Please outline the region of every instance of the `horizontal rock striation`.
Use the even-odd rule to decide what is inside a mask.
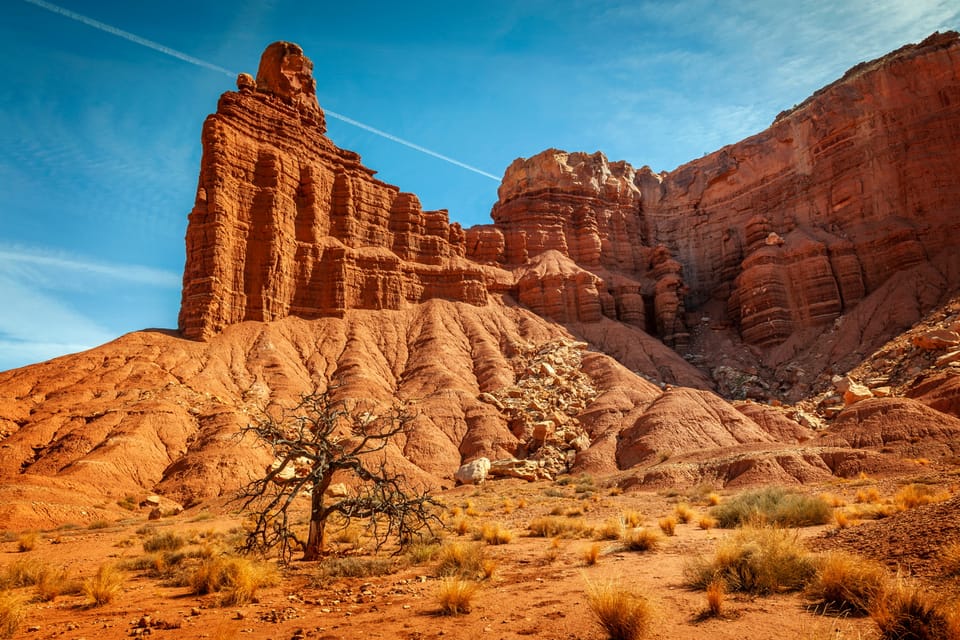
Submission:
[[[325,135],[323,111],[317,106],[310,62],[296,45],[276,42],[264,52],[256,82],[243,73],[238,81],[239,92],[226,92],[202,129],[203,153],[196,203],[190,216],[186,239],[187,253],[179,327],[186,338],[206,339],[227,326],[246,320],[269,321],[292,315],[307,318],[342,315],[346,309],[399,309],[404,303],[443,298],[483,305],[488,297],[481,269],[463,259],[466,236],[458,224],[450,224],[446,211],[423,211],[418,198],[374,178],[355,153],[339,149]]]

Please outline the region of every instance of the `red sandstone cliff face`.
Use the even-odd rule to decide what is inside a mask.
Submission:
[[[179,326],[185,337],[207,339],[227,326],[246,320],[268,321],[295,315],[304,318],[342,315],[346,309],[397,309],[406,303],[439,297],[478,304],[487,302],[482,270],[463,259],[466,237],[458,224],[450,224],[445,211],[423,211],[417,197],[373,178],[374,172],[361,165],[359,155],[338,148],[325,137],[324,115],[317,105],[311,64],[297,45],[276,43],[264,52],[256,82],[244,73],[238,80],[239,92],[226,92],[204,126],[200,182],[186,237],[187,253]]]

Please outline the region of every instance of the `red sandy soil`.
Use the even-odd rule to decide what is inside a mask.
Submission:
[[[469,613],[457,616],[441,615],[436,595],[439,583],[432,560],[417,566],[404,561],[396,573],[365,578],[319,578],[319,564],[294,562],[283,570],[279,585],[260,590],[256,602],[241,606],[220,607],[218,594],[201,596],[140,571],[126,570],[123,591],[111,604],[90,608],[82,595],[63,595],[48,603],[31,602],[16,638],[109,640],[144,635],[162,638],[249,638],[253,640],[307,638],[604,638],[586,605],[586,585],[610,580],[648,595],[657,611],[648,637],[677,639],[712,638],[872,638],[877,636],[870,618],[838,618],[821,615],[801,593],[760,597],[730,594],[722,619],[705,616],[705,594],[685,586],[684,568],[693,557],[709,554],[731,531],[699,528],[698,518],[709,510],[704,489],[688,494],[610,491],[598,480],[585,487],[509,480],[488,483],[483,488],[461,487],[439,495],[449,511],[459,508],[473,527],[497,521],[514,533],[510,543],[484,548],[497,565],[491,578],[481,582]],[[42,533],[35,549],[21,553],[12,531],[0,546],[0,568],[28,558],[66,568],[72,578],[90,577],[103,562],[124,562],[144,556],[142,541],[154,533],[175,532],[197,544],[224,539],[243,522],[239,515],[192,511],[148,523],[143,514],[97,528],[64,528]],[[919,569],[915,579],[928,588],[948,593],[958,591],[959,579],[937,575],[935,562],[915,562],[915,557],[935,557],[937,550],[960,540],[956,498],[838,531],[834,525],[803,528],[799,533],[811,548],[842,548],[880,559],[904,558],[903,570]],[[656,551],[642,553],[623,550],[617,541],[598,541],[594,538],[561,539],[557,549],[551,539],[530,536],[527,527],[532,519],[555,511],[598,527],[628,509],[641,512],[645,525],[657,528],[657,519],[672,514],[678,503],[689,503],[697,514],[690,523],[676,525],[676,536],[664,537]],[[874,487],[888,503],[900,484],[863,479],[824,487],[852,512],[858,490]],[[603,548],[597,565],[587,566],[583,554],[595,542]],[[443,536],[469,542],[470,533],[460,538],[452,528]],[[945,490],[956,477],[941,477],[938,486]],[[33,597],[33,588],[21,588],[24,597]],[[936,534],[925,539],[916,526]]]

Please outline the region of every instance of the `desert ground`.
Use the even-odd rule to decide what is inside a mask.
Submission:
[[[239,596],[228,588],[199,596],[195,587],[197,567],[207,558],[234,558],[232,549],[243,537],[245,515],[224,504],[200,505],[182,513],[150,520],[146,510],[131,505],[130,517],[82,526],[67,524],[51,531],[5,531],[0,549],[0,573],[22,616],[15,638],[113,639],[130,637],[290,639],[301,638],[540,638],[587,639],[608,637],[590,610],[588,592],[607,589],[638,593],[651,605],[643,638],[880,638],[878,627],[872,617],[826,607],[809,584],[748,594],[725,588],[711,613],[705,591],[690,584],[697,560],[708,561],[743,528],[721,528],[713,516],[750,490],[726,491],[703,485],[687,492],[620,491],[613,482],[587,476],[563,476],[555,482],[489,481],[480,487],[462,486],[437,494],[443,527],[401,553],[390,547],[373,554],[359,524],[329,534],[329,556],[318,562],[246,564],[265,584]],[[843,551],[882,565],[890,581],[923,594],[931,602],[947,602],[960,595],[960,523],[956,519],[960,472],[919,463],[914,476],[881,478],[859,477],[801,491],[829,505],[826,524],[774,529],[816,565],[826,550]],[[464,562],[463,581],[476,591],[462,603],[467,611],[452,615],[440,605],[444,556],[453,546],[479,563],[473,568]],[[93,579],[100,567],[113,567],[119,586],[104,589],[103,603],[94,603]],[[631,551],[624,541],[624,531],[653,533],[653,549]]]

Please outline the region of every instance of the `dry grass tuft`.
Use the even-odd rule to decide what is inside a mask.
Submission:
[[[637,640],[643,637],[649,629],[653,613],[653,607],[645,596],[623,588],[615,582],[588,584],[586,591],[588,606],[599,624],[611,640]]]
[[[592,535],[593,529],[584,520],[577,518],[550,516],[544,516],[532,520],[528,526],[531,535],[535,537],[555,537],[559,536],[568,537],[580,537]]]
[[[28,552],[33,550],[38,543],[40,538],[38,533],[34,532],[26,532],[18,536],[17,543],[19,552]]]
[[[868,487],[870,488],[859,489],[855,495],[855,502],[859,504],[875,504],[880,503],[882,499],[877,487]]]
[[[638,511],[632,510],[624,511],[620,514],[620,518],[626,527],[631,528],[635,528],[640,526],[644,519],[643,515]]]
[[[456,615],[469,613],[471,608],[471,601],[478,588],[477,583],[455,576],[449,576],[440,581],[437,595],[441,612],[447,615]]]
[[[672,516],[669,516],[662,518],[658,521],[658,525],[665,535],[670,536],[675,535],[675,530],[677,522],[676,518]]]
[[[479,538],[489,545],[499,545],[506,544],[512,541],[513,536],[512,532],[504,527],[499,523],[486,523],[481,527]]]
[[[559,537],[554,537],[551,541],[551,543],[545,554],[545,558],[548,563],[556,561],[563,549],[563,546]]]
[[[398,564],[390,559],[381,557],[335,556],[324,560],[320,566],[318,572],[313,581],[317,585],[323,585],[330,579],[347,577],[351,578],[381,576],[390,574],[398,570]]]
[[[945,491],[937,491],[927,485],[919,484],[910,484],[900,489],[895,495],[893,501],[897,509],[901,511],[936,502],[940,502],[950,498],[950,493]]]
[[[943,575],[949,577],[956,576],[960,576],[960,542],[954,542],[943,547],[940,552],[940,561]]]
[[[459,542],[450,542],[441,546],[437,556],[437,562],[436,575],[441,576],[457,576],[473,578],[481,571],[484,558],[483,548],[480,544]]]
[[[807,588],[807,595],[826,610],[835,613],[858,615],[865,615],[873,604],[885,593],[889,579],[886,570],[878,563],[844,553],[835,552],[826,554],[817,561],[817,572]]]
[[[0,638],[11,638],[16,633],[26,614],[24,601],[22,597],[13,592],[0,592]]]
[[[960,606],[939,600],[928,591],[908,585],[898,578],[870,608],[869,614],[880,630],[880,640],[954,640],[960,637]]]
[[[696,514],[687,503],[680,503],[675,508],[674,515],[678,523],[686,524],[692,521]]]
[[[87,598],[91,606],[101,606],[112,602],[122,591],[124,578],[122,572],[113,564],[108,563],[100,566],[95,575],[83,580],[82,591]]]
[[[729,589],[748,593],[765,594],[799,590],[803,588],[815,573],[814,563],[805,551],[798,539],[797,533],[782,528],[746,526],[732,537],[720,543],[712,560],[699,558],[688,563],[685,573],[688,584],[694,587],[704,589],[717,578],[723,579]]]
[[[711,492],[706,496],[705,501],[708,506],[718,506],[721,502],[721,496],[715,492]]]
[[[714,617],[722,617],[727,591],[725,580],[717,576],[706,586],[707,612],[708,615]]]
[[[842,507],[846,505],[846,501],[842,497],[832,493],[828,492],[821,492],[819,495],[821,499],[828,503],[831,507],[836,508]]]
[[[591,566],[595,565],[599,560],[602,548],[599,543],[593,543],[584,549],[582,556],[586,565]]]
[[[212,593],[221,593],[220,602],[222,606],[242,605],[254,601],[259,588],[275,584],[278,578],[275,569],[271,566],[241,557],[220,556],[218,557],[204,558],[190,576],[189,585],[194,593],[201,595]]]
[[[839,509],[834,512],[834,520],[836,525],[838,529],[847,529],[850,525],[850,519],[846,512]]]
[[[480,572],[484,580],[488,580],[492,578],[498,566],[498,562],[494,559],[486,558],[481,561]]]
[[[152,535],[142,542],[144,551],[150,553],[162,551],[175,551],[186,545],[186,539],[170,531]]]
[[[62,594],[72,592],[78,589],[78,585],[72,584],[68,579],[66,570],[61,567],[53,568],[55,567],[46,566],[36,575],[35,586],[37,597],[40,601],[47,602],[53,601]]]
[[[714,528],[718,525],[718,521],[711,516],[707,515],[701,515],[698,521],[698,525],[700,529],[707,530]]]
[[[655,550],[659,544],[660,540],[660,535],[653,530],[648,528],[639,528],[635,529],[625,529],[621,538],[621,541],[625,549],[632,551],[639,551],[643,552]]]
[[[603,540],[616,540],[620,538],[625,528],[625,524],[620,518],[609,518],[596,530],[595,534],[596,538]]]

